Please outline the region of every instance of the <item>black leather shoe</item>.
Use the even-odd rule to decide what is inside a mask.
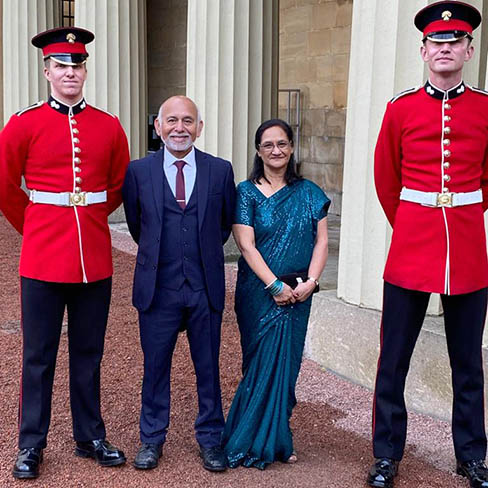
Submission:
[[[152,469],[157,467],[159,459],[162,455],[162,445],[155,444],[151,443],[143,443],[139,449],[135,458],[134,463],[134,467],[138,469]]]
[[[381,488],[392,488],[394,483],[394,477],[397,475],[399,462],[389,458],[377,458],[371,467],[367,479],[367,483],[371,486]]]
[[[24,448],[19,450],[15,464],[12,473],[14,478],[21,479],[37,478],[39,475],[39,465],[42,461],[43,457],[43,451],[39,448]]]
[[[120,465],[125,463],[126,459],[124,453],[113,446],[108,441],[101,439],[95,440],[84,442],[76,442],[75,454],[80,457],[87,458],[93,458],[101,466],[107,467]]]
[[[203,467],[210,471],[217,472],[226,471],[227,465],[226,458],[223,449],[219,446],[214,446],[216,447],[206,448],[200,447],[200,455],[203,460]]]
[[[486,465],[484,460],[471,460],[464,462],[457,462],[457,467],[456,472],[460,475],[465,477],[469,480],[471,488],[488,488],[488,469]]]

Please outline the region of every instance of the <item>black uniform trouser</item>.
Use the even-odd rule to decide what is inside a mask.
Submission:
[[[68,319],[70,400],[73,423],[74,440],[83,441],[105,438],[105,430],[100,410],[100,365],[103,353],[105,333],[111,296],[111,278],[91,283],[53,283],[21,277],[21,287],[23,350],[23,362],[19,408],[19,448],[31,447],[44,448],[50,423],[52,391],[56,360],[64,312],[67,306]]]
[[[373,448],[375,458],[387,457],[399,460],[403,457],[407,427],[407,415],[404,398],[404,388],[412,353],[423,322],[431,293],[409,290],[385,282],[383,310],[381,329],[381,346],[374,397],[373,422]],[[486,438],[484,420],[484,406],[482,352],[482,339],[487,303],[487,287],[476,292],[460,295],[441,295],[444,312],[445,329],[452,376],[453,395],[452,430],[456,458],[462,462],[472,459],[484,459],[486,454]]]

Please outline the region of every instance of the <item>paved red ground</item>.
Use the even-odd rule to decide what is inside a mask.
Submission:
[[[363,487],[366,472],[371,460],[369,434],[365,425],[369,423],[371,398],[370,392],[321,370],[308,360],[304,365],[298,402],[292,421],[299,461],[295,466],[278,463],[263,471],[241,468],[220,474],[212,474],[202,470],[193,433],[193,425],[197,407],[193,371],[185,336],[180,336],[173,361],[171,426],[161,462],[157,469],[147,472],[136,471],[130,463],[120,468],[100,468],[92,461],[74,457],[67,380],[67,350],[66,333],[62,336],[55,381],[52,422],[40,478],[35,481],[14,481],[10,473],[16,452],[16,420],[21,350],[19,296],[17,265],[21,240],[0,214],[0,380],[2,397],[0,403],[0,486],[73,487],[235,487]],[[113,301],[107,335],[102,377],[103,412],[110,441],[125,450],[128,459],[132,461],[138,446],[138,419],[142,370],[142,357],[139,345],[137,315],[131,304],[131,284],[134,258],[130,255],[114,249],[114,278]],[[432,437],[430,459],[421,445],[409,445],[396,483],[397,487],[422,488],[451,488],[467,486],[466,482],[451,472],[453,458],[437,460],[435,452],[451,452],[445,424],[414,415],[414,430],[431,429],[444,434],[440,438]],[[223,327],[221,357],[222,388],[224,407],[227,411],[240,376],[240,350],[238,333],[231,305],[233,281],[231,269],[228,287],[228,298]],[[429,432],[420,431],[422,438],[429,438]]]

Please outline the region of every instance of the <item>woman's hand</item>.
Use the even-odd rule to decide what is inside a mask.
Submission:
[[[296,288],[293,291],[294,298],[299,302],[302,302],[309,298],[309,297],[313,292],[317,284],[312,280],[308,280],[298,284]]]
[[[275,301],[278,306],[282,306],[287,305],[296,301],[294,295],[293,290],[290,286],[285,283],[283,283],[283,289],[281,293],[277,295],[273,296],[273,297]]]

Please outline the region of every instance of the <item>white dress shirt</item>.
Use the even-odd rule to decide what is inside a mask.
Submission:
[[[177,168],[174,163],[177,161],[185,161],[186,164],[183,167],[183,172],[185,184],[185,196],[186,204],[188,204],[195,184],[197,167],[196,169],[195,151],[193,146],[191,150],[184,158],[177,158],[168,151],[166,147],[164,147],[164,160],[163,167],[166,178],[173,193],[176,197],[176,182]]]

